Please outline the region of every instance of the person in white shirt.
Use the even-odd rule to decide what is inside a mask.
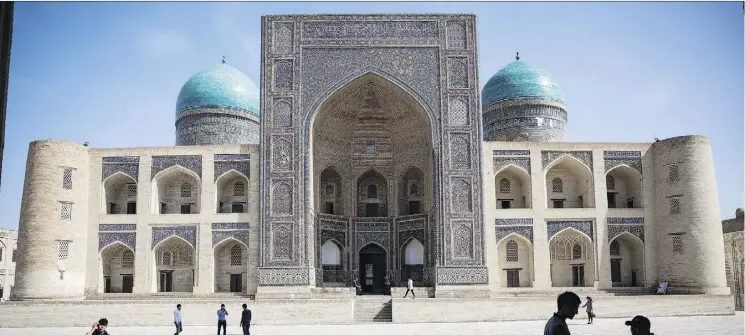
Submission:
[[[405,299],[410,291],[412,294],[412,299],[414,299],[415,298],[413,280],[410,278],[408,278],[407,286],[407,290],[404,296]]]
[[[178,335],[182,330],[181,306],[181,305],[182,304],[177,304],[176,309],[174,312],[174,322],[176,329],[176,333],[173,335]]]

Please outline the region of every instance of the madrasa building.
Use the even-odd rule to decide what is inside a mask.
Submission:
[[[261,298],[312,298],[315,293],[351,292],[352,281],[358,279],[365,293],[382,293],[385,275],[398,287],[410,277],[428,297],[486,297],[513,292],[580,290],[635,293],[653,293],[660,282],[668,282],[668,292],[726,296],[731,306],[711,145],[705,136],[682,136],[645,143],[567,143],[571,100],[548,73],[519,58],[494,74],[480,91],[475,16],[453,14],[403,15],[283,15],[262,17],[261,74],[258,86],[239,70],[225,63],[198,72],[185,83],[175,103],[175,147],[99,148],[63,141],[43,140],[30,143],[21,209],[14,300],[86,298],[132,294],[141,297],[178,292],[201,296],[231,292]]]

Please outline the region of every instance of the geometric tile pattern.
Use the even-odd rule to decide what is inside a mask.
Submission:
[[[212,229],[215,230],[246,230],[250,229],[250,223],[244,222],[240,222],[236,223],[212,223]]]
[[[567,155],[571,156],[575,158],[586,165],[590,171],[593,171],[593,164],[592,151],[541,151],[542,157],[542,164],[544,169],[551,163],[560,158]]]
[[[135,231],[136,229],[136,224],[99,224],[99,232],[103,232],[124,231]]]
[[[169,155],[167,156],[152,156],[151,178],[154,178],[157,173],[175,165],[181,166],[197,174],[201,179],[202,173],[202,155]]]
[[[152,237],[151,248],[153,248],[159,243],[167,238],[174,236],[179,237],[183,239],[188,243],[196,250],[196,238],[197,228],[194,226],[177,226],[175,227],[152,227]]]
[[[488,268],[480,266],[481,267],[440,267],[436,268],[437,284],[444,285],[460,285],[483,284],[488,284]]]
[[[493,150],[493,156],[529,156],[531,151],[527,150]]]
[[[529,240],[533,244],[533,221],[530,217],[525,219],[495,219],[495,226],[496,242],[499,243],[502,239],[510,234],[514,233],[522,236]]]
[[[557,234],[567,228],[572,228],[577,230],[585,234],[594,242],[593,227],[593,221],[589,220],[564,220],[562,221],[547,221],[547,235],[548,241]]]
[[[494,157],[493,169],[494,173],[495,173],[504,167],[511,164],[515,165],[522,168],[529,174],[531,173],[531,167],[530,158],[508,157]]]
[[[139,171],[139,156],[120,156],[116,157],[102,157],[102,175],[101,180],[104,180],[115,173],[120,172],[125,174],[132,178],[135,182],[138,181]]]
[[[137,249],[136,248],[136,232],[99,232],[98,237],[99,241],[98,246],[98,250],[99,252],[105,247],[110,245],[115,242],[119,242],[127,246],[133,250]]]
[[[626,165],[636,170],[641,174],[642,172],[642,162],[641,158],[604,158],[604,166],[606,173],[612,169],[618,166],[622,165]]]
[[[607,217],[607,235],[608,241],[611,241],[623,232],[627,232],[639,238],[643,242],[645,241],[644,234],[644,217],[623,217],[623,218]]]
[[[220,230],[212,230],[212,246],[213,248],[219,244],[227,239],[231,238],[241,242],[248,247],[249,245],[249,231],[243,230],[226,230],[228,231]]]
[[[225,173],[231,170],[234,170],[243,174],[246,178],[250,178],[250,154],[215,154],[214,163],[214,177],[215,181]]]

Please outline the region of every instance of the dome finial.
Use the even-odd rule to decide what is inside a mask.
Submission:
[[[520,57],[519,56],[519,52],[517,52],[516,55],[516,61],[519,61]]]
[[[222,56],[222,64],[226,64],[226,57],[224,56]]]

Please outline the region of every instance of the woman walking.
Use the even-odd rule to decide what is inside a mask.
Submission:
[[[580,307],[585,307],[586,305],[586,310],[588,317],[588,324],[592,324],[594,316],[592,304],[593,302],[592,298],[588,296],[587,298],[587,302],[582,306]]]

